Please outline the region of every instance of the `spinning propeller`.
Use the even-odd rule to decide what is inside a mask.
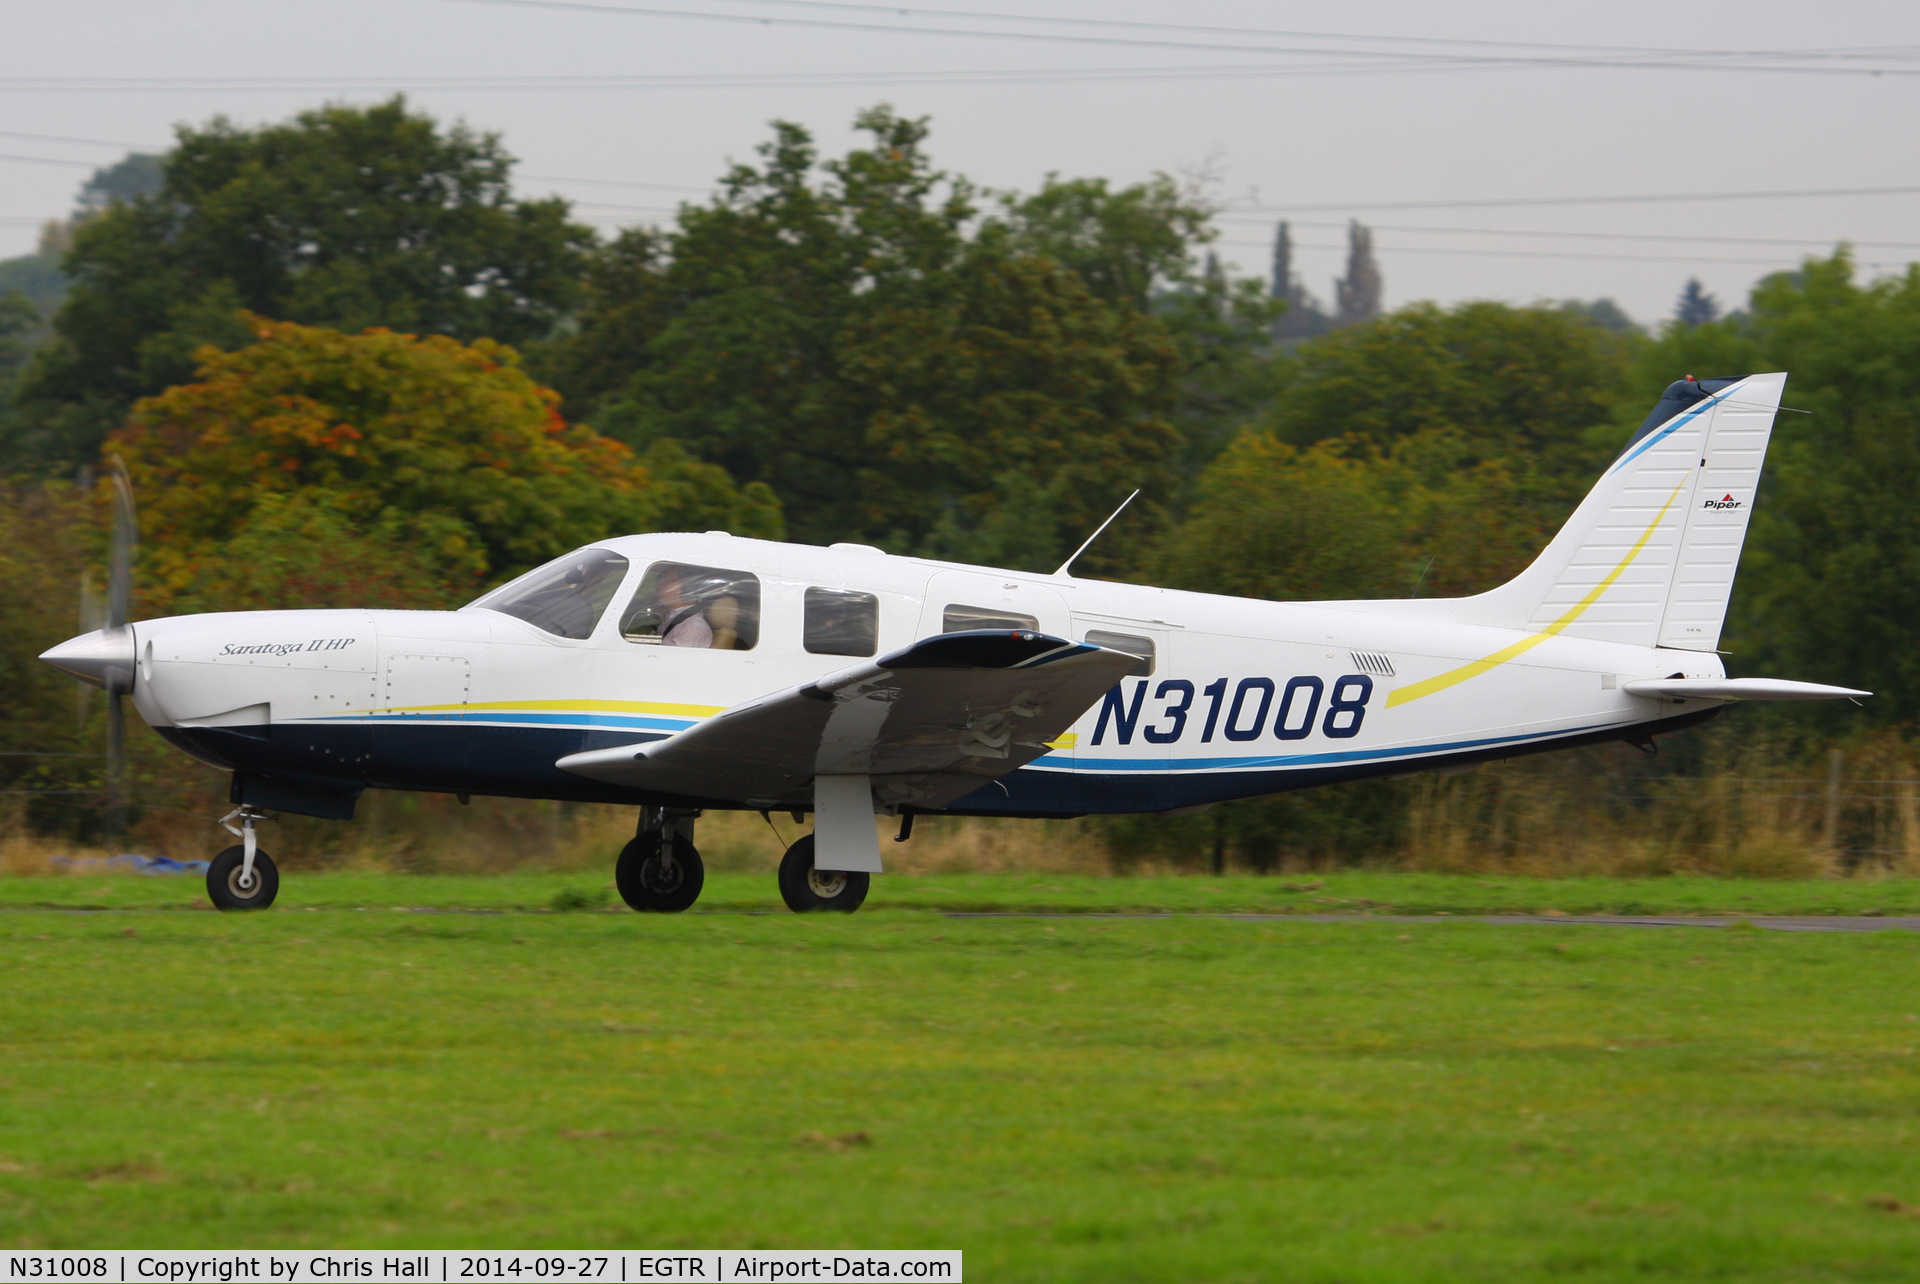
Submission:
[[[108,833],[116,839],[125,835],[128,804],[124,697],[132,691],[137,660],[135,639],[129,624],[132,602],[132,570],[139,537],[130,478],[118,457],[110,457],[108,474],[112,490],[112,525],[104,612],[87,582],[82,585],[81,627],[88,631],[45,652],[40,658],[87,683],[106,689],[108,702],[107,735]],[[84,720],[88,692],[82,688],[80,709]]]

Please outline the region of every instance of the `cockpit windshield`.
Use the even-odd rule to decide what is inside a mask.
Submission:
[[[475,600],[469,606],[505,613],[563,638],[587,639],[627,573],[629,559],[603,548],[583,548],[541,567]]]

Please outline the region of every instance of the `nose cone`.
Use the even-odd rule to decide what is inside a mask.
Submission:
[[[41,654],[40,659],[73,676],[111,691],[126,692],[132,689],[136,659],[136,643],[131,627],[96,630],[68,640]]]

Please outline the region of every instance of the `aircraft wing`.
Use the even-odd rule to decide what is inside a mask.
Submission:
[[[663,740],[571,754],[555,764],[570,773],[634,788],[769,807],[808,803],[817,775],[870,775],[877,803],[937,809],[1030,762],[1140,662],[1137,656],[1027,631],[983,630],[939,635],[793,689],[742,704]]]
[[[1867,691],[1791,680],[1754,678],[1675,678],[1628,681],[1622,687],[1629,695],[1673,699],[1809,700],[1864,697],[1873,694]]]

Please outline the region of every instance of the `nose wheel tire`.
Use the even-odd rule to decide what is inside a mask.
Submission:
[[[671,859],[666,859],[661,835],[656,829],[636,837],[622,850],[616,865],[615,882],[622,899],[633,909],[640,912],[678,913],[690,908],[698,899],[704,884],[703,862],[693,844],[684,838],[672,839]]]
[[[852,912],[860,907],[869,891],[870,875],[864,872],[826,871],[815,869],[815,837],[807,834],[793,843],[782,859],[778,878],[781,895],[789,909],[797,913],[824,911]]]
[[[264,851],[256,850],[250,875],[244,872],[244,847],[235,845],[220,852],[210,863],[206,876],[206,887],[209,898],[217,909],[224,911],[262,910],[271,906],[276,898],[279,880],[276,866]]]

